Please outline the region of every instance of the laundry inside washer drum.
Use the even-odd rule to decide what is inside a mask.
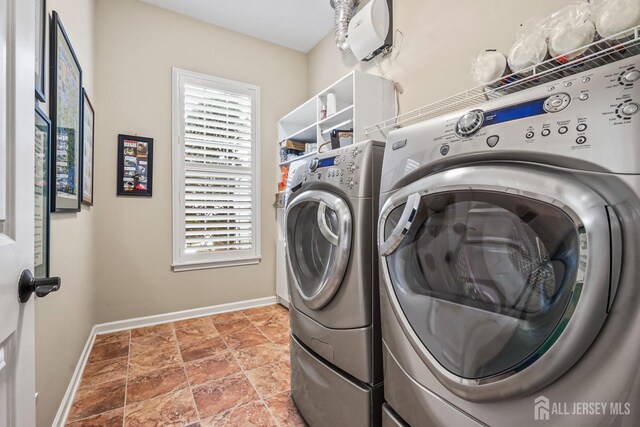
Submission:
[[[440,364],[456,375],[464,378],[475,379],[497,375],[534,359],[538,349],[545,344],[562,318],[576,284],[579,253],[579,232],[571,219],[557,207],[529,198],[490,192],[472,192],[458,191],[423,197],[416,219],[401,245],[386,259],[395,293],[408,322],[424,345]],[[404,208],[403,204],[391,212],[385,226],[386,235],[394,228]]]

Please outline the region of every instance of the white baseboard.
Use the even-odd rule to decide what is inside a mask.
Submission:
[[[268,305],[276,304],[278,302],[275,296],[230,303],[193,309],[176,312],[137,318],[119,321],[100,324],[95,326],[95,334],[101,334],[115,332],[136,328],[154,325],[186,319],[206,316]]]
[[[274,296],[237,302],[156,315],[125,320],[94,325],[79,359],[69,384],[52,425],[52,427],[64,427],[73,401],[92,347],[95,340],[95,335],[114,332],[181,320],[218,314],[284,302]]]
[[[65,424],[80,381],[83,370],[88,360],[90,352],[94,342],[96,334],[95,332],[96,326],[94,325],[90,333],[67,388],[53,422],[51,427],[63,427]]]

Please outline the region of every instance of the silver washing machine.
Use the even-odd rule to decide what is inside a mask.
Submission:
[[[385,143],[367,141],[329,152],[292,164],[289,176],[286,224],[292,342],[291,355],[292,397],[306,421],[312,426],[368,426],[380,424],[382,399],[382,364],[379,319],[378,271],[375,232],[377,220],[381,166]]]
[[[385,399],[384,425],[439,426],[633,426],[640,417],[640,289],[638,280],[640,256],[640,57],[634,57],[488,102],[473,111],[455,113],[392,132],[387,142],[383,169],[378,237],[380,257]]]

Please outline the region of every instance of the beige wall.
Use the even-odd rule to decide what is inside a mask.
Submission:
[[[80,213],[51,214],[51,274],[63,278],[60,291],[36,302],[36,389],[39,394],[37,406],[37,426],[50,426],[60,403],[95,320],[94,245],[94,209],[84,206]],[[94,36],[95,7],[94,0],[47,0],[49,11],[56,10],[60,16],[83,69],[83,82],[90,98],[94,100]],[[44,112],[48,112],[48,105],[40,105]]]
[[[96,117],[96,163],[95,196],[97,259],[95,280],[98,288],[97,322],[105,322],[275,295],[275,212],[272,207],[276,176],[276,121],[306,99],[306,55],[217,27],[133,0],[97,0]],[[262,261],[259,265],[175,273],[171,271],[172,253],[171,184],[171,72],[173,66],[261,86],[261,131]],[[154,138],[154,193],[152,199],[116,197],[116,146],[118,133],[137,134]]]
[[[475,86],[470,76],[470,68],[474,58],[482,49],[495,48],[507,53],[515,38],[518,26],[529,18],[543,17],[569,3],[569,0],[482,0],[459,0],[446,2],[439,0],[394,0],[394,25],[404,33],[404,39],[398,35],[399,55],[391,64],[388,59],[382,63],[383,70],[404,87],[404,93],[401,97],[401,111],[406,112]],[[361,69],[374,74],[380,74],[375,63],[357,63],[352,54],[342,54],[335,46],[333,34],[329,34],[308,53],[308,95],[318,92],[354,68]]]

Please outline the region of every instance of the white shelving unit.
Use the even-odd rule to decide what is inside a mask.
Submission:
[[[336,82],[282,118],[278,123],[278,150],[285,141],[290,140],[306,144],[317,144],[317,148],[324,152],[331,149],[330,145],[322,145],[330,142],[331,131],[337,129],[354,129],[353,142],[366,140],[365,127],[394,116],[394,90],[393,83],[386,79],[359,71],[353,71]],[[327,105],[327,95],[333,92],[336,96],[336,113],[325,118],[321,118],[322,107]],[[290,164],[292,160],[280,163],[281,167]]]
[[[386,79],[358,71],[354,71],[345,76],[282,118],[278,123],[278,159],[280,159],[280,150],[283,143],[289,139],[306,145],[313,144],[323,152],[331,150],[330,144],[322,145],[331,141],[330,132],[335,129],[353,129],[353,143],[369,139],[364,132],[366,127],[395,116],[395,96],[393,83]],[[285,257],[286,253],[286,233],[284,227],[285,218],[284,207],[278,205],[277,212],[278,231],[276,277],[276,292],[278,301],[286,306],[289,302]],[[325,118],[321,117],[322,106],[327,104],[327,96],[330,92],[336,94],[336,113]],[[315,155],[318,149],[278,164],[279,174],[294,161]],[[276,200],[283,199],[281,192]]]

